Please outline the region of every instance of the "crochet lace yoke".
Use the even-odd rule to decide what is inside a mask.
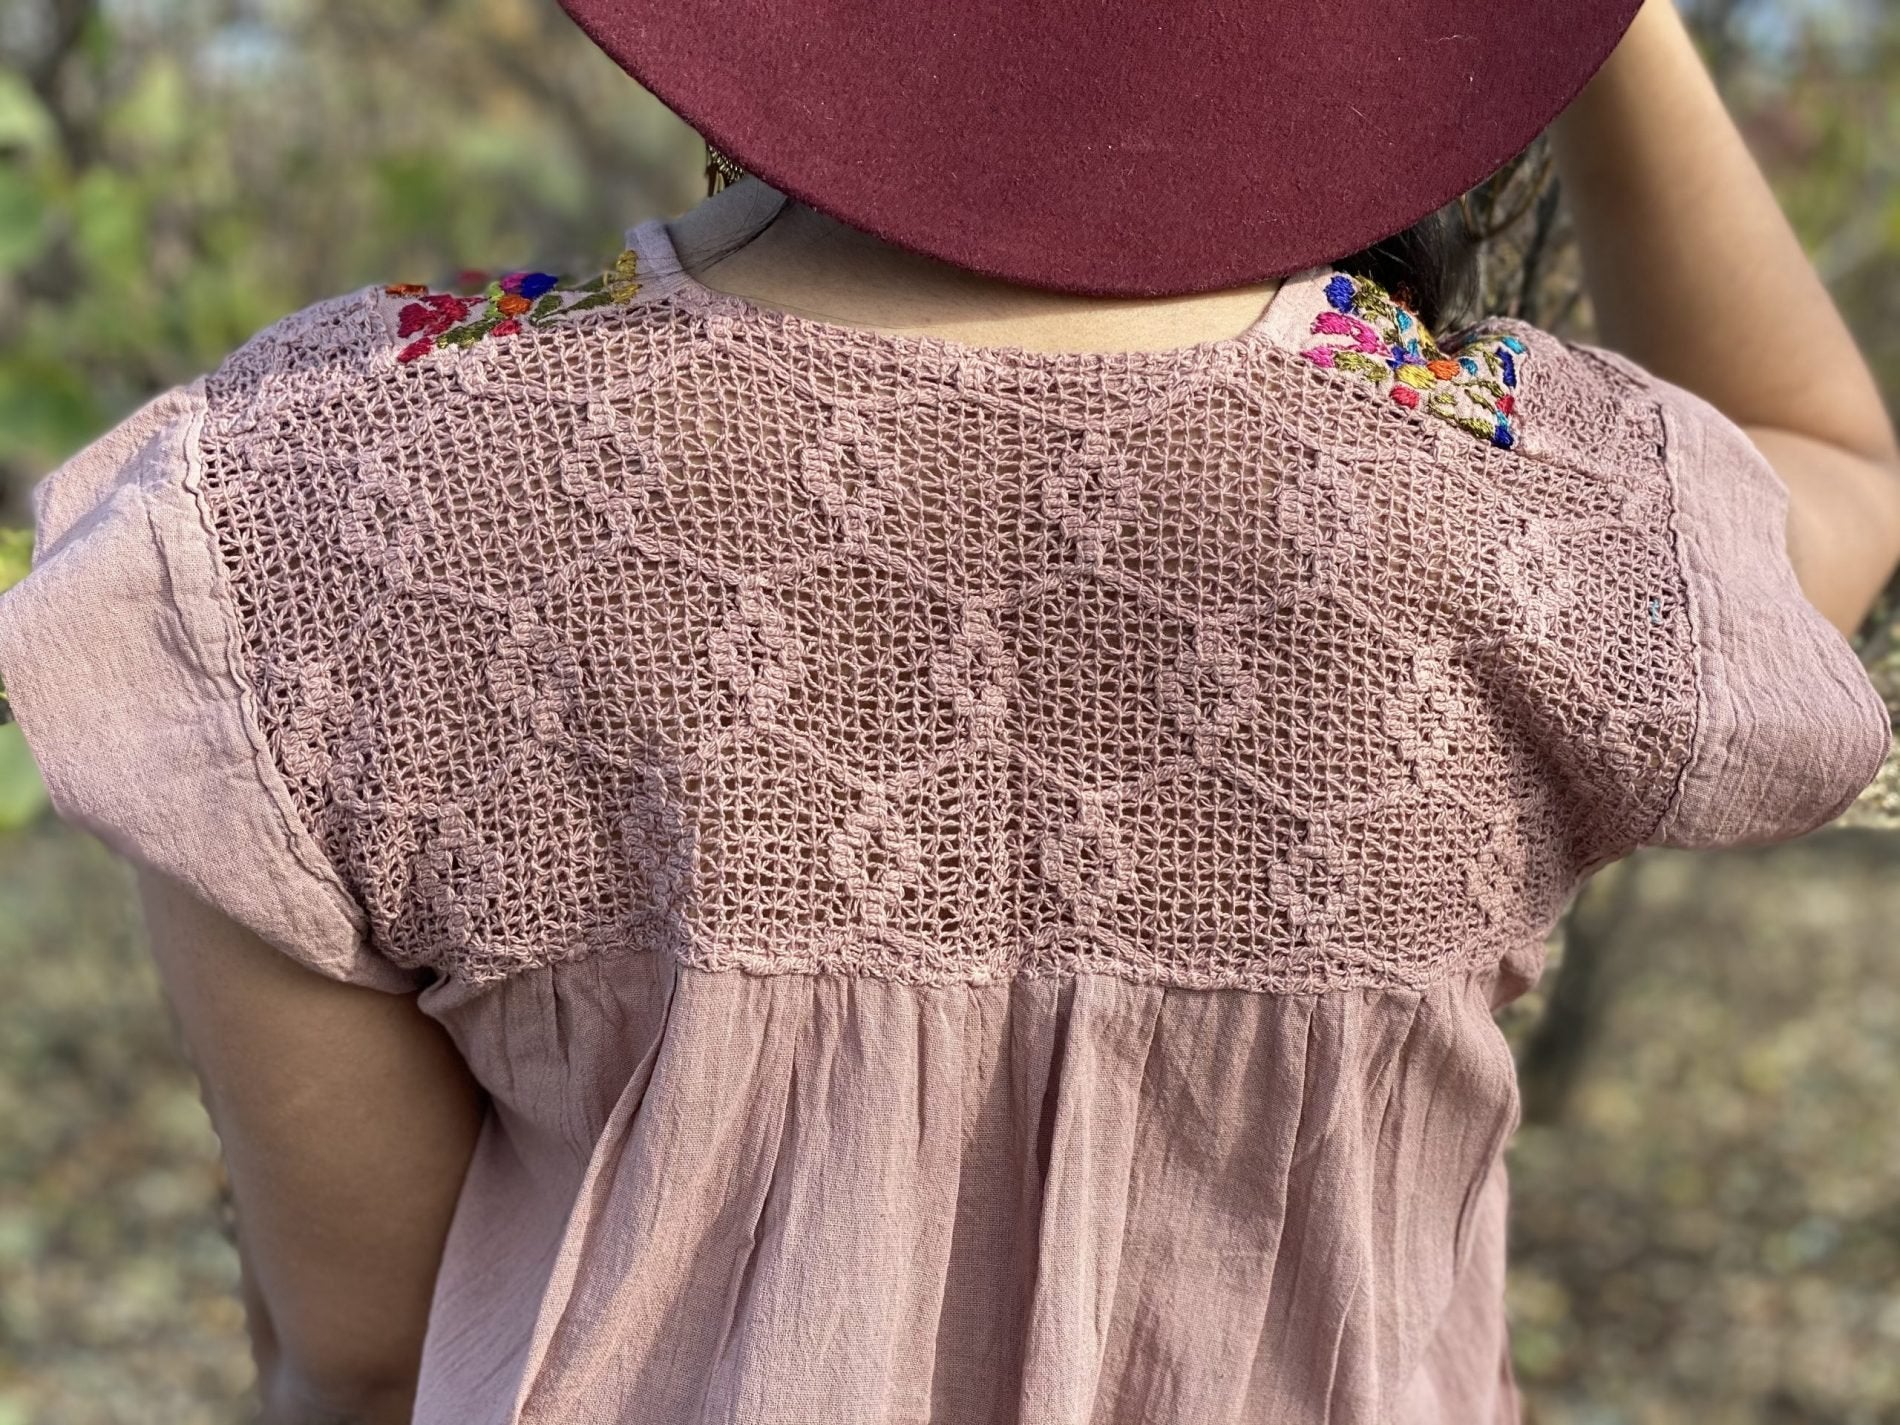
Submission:
[[[1290,277],[1244,334],[1174,350],[1121,353],[996,349],[818,321],[710,290],[685,273],[658,221],[589,284],[515,272],[474,296],[393,285],[326,302],[258,336],[207,382],[200,483],[241,630],[243,674],[296,807],[368,916],[379,953],[474,987],[557,961],[656,951],[705,970],[836,971],[932,985],[1099,971],[1143,983],[1281,992],[1426,985],[1534,943],[1590,870],[1640,844],[1667,808],[1693,730],[1693,662],[1669,531],[1660,416],[1617,361],[1499,320],[1441,342],[1371,282],[1326,270]]]

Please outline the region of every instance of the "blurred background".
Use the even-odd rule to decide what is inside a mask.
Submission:
[[[0,7],[0,526],[0,587],[26,566],[26,490],[37,476],[152,393],[200,374],[260,326],[307,302],[375,281],[449,282],[463,268],[598,272],[632,220],[686,209],[706,191],[699,138],[595,51],[547,0],[6,0]],[[1715,855],[1648,851],[1592,880],[1554,937],[1545,981],[1504,1016],[1523,1072],[1526,1121],[1513,1147],[1513,1349],[1533,1425],[1900,1423],[1900,781],[1895,760],[1842,821],[1794,844]],[[140,945],[128,874],[97,846],[51,819],[16,728],[0,727],[0,1425],[232,1425],[253,1415],[235,1257],[223,1228],[217,1148]],[[1890,394],[1900,397],[1900,6],[1889,0],[1702,0],[1685,6],[1735,113]],[[1470,216],[1489,230],[1483,306],[1590,338],[1562,201],[1535,149],[1468,197]],[[1856,641],[1891,703],[1900,707],[1900,612],[1892,589]]]

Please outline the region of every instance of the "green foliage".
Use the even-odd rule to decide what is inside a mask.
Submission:
[[[46,810],[47,797],[36,766],[17,725],[10,722],[0,727],[0,833],[28,825]],[[29,529],[0,529],[0,593],[24,577],[30,565],[33,537]],[[0,709],[5,707],[4,688],[0,686]]]
[[[555,7],[529,0],[441,4],[433,0],[294,0],[236,11],[214,0],[179,0],[121,11],[92,0],[28,0],[39,22],[0,28],[25,46],[0,60],[0,300],[8,316],[0,344],[0,485],[16,505],[30,480],[147,397],[205,371],[252,333],[293,308],[376,280],[442,281],[460,269],[535,265],[558,271],[598,270],[632,219],[690,203],[696,189],[697,138],[594,49]]]
[[[14,831],[29,825],[39,818],[47,808],[47,796],[31,754],[17,724],[9,723],[0,727],[0,833]]]
[[[529,266],[572,272],[599,270],[631,220],[688,204],[697,193],[698,139],[603,57],[553,6],[527,0],[440,4],[437,0],[293,0],[238,12],[214,0],[112,10],[96,0],[32,0],[0,30],[0,417],[0,496],[17,525],[32,481],[148,397],[206,371],[255,331],[298,306],[378,280],[444,281],[460,269]],[[0,831],[39,816],[46,798],[17,726],[0,726]],[[31,537],[0,529],[0,588],[25,572]]]
[[[0,528],[0,593],[4,591],[25,576],[30,566],[33,542],[33,532],[23,528]]]

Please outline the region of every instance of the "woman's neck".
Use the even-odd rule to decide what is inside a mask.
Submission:
[[[746,178],[667,224],[683,264],[702,285],[818,320],[950,339],[978,346],[1003,345],[1050,351],[1161,350],[1234,337],[1255,321],[1280,284],[1276,281],[1210,293],[1168,297],[1104,298],[1049,291],[996,279],[896,246],[781,195],[755,178]]]

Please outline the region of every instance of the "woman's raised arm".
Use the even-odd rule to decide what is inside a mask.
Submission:
[[[1846,633],[1858,627],[1900,561],[1900,443],[1867,364],[1728,113],[1671,0],[1648,0],[1621,45],[1551,130],[1558,166],[1572,206],[1601,341],[1657,375],[1700,396],[1748,432],[1790,492],[1788,554],[1809,601]]]

